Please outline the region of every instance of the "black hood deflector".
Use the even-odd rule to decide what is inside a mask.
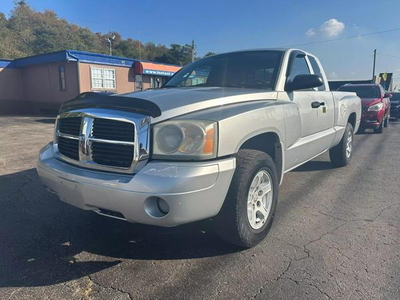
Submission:
[[[113,94],[107,93],[86,92],[81,94],[75,98],[71,100],[64,102],[60,109],[59,113],[61,113],[73,110],[88,108],[103,108],[123,111],[134,112],[150,116],[154,118],[161,116],[161,111],[158,105],[150,101],[138,98],[127,97],[119,96],[114,96]]]

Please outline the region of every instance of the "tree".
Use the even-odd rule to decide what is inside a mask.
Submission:
[[[112,31],[105,34],[92,32],[89,28],[84,28],[71,23],[64,19],[58,17],[54,11],[48,10],[41,12],[34,11],[29,5],[26,0],[16,0],[14,8],[11,12],[8,20],[3,13],[0,13],[0,37],[2,41],[0,44],[0,58],[16,58],[57,51],[71,49],[107,54],[109,53],[109,44],[106,39],[113,35],[115,37],[112,43],[113,50],[113,54],[120,56],[138,59],[148,60],[171,64],[184,65],[191,62],[191,56],[192,46],[188,45],[172,44],[168,47],[150,42],[144,44],[140,41],[130,38],[124,40],[118,32]]]
[[[217,54],[213,52],[209,52],[205,54],[204,57],[206,57],[211,56]]]
[[[161,56],[155,58],[156,61],[171,64],[181,65],[185,65],[191,62],[191,60],[192,46],[187,44],[183,46],[178,44],[171,44],[169,49],[166,50],[168,51]]]

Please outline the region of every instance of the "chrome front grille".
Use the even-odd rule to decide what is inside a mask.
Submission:
[[[134,154],[134,148],[130,145],[110,144],[98,142],[92,142],[91,146],[92,152],[92,160],[96,163],[103,165],[114,166],[126,168],[129,168],[132,163]]]
[[[79,141],[80,140],[76,139],[67,138],[60,136],[58,138],[58,149],[61,154],[65,156],[75,160],[79,160]]]
[[[56,128],[55,141],[54,145],[56,154],[63,160],[83,167],[108,171],[115,171],[125,173],[132,173],[136,171],[138,162],[148,160],[149,134],[149,117],[131,113],[100,109],[87,110],[62,113],[58,118]]]
[[[93,122],[93,129],[92,133],[94,137],[100,139],[113,140],[130,142],[134,142],[134,125],[131,123],[124,122],[107,119],[103,119],[95,118]]]
[[[79,136],[80,132],[81,120],[83,118],[79,117],[71,117],[69,118],[64,118],[60,120],[59,125],[59,131],[64,134]]]

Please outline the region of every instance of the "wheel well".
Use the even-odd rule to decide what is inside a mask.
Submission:
[[[272,132],[260,134],[249,139],[243,143],[240,149],[250,149],[262,151],[266,153],[271,156],[275,163],[278,175],[279,180],[281,180],[282,172],[282,162],[283,164],[282,151],[280,141],[278,135]]]
[[[354,113],[350,114],[348,121],[348,122],[352,124],[353,128],[355,128],[356,122],[356,113],[352,112]]]

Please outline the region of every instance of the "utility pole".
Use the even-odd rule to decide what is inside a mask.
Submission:
[[[375,80],[375,75],[376,59],[376,50],[377,52],[376,48],[374,51],[373,66],[372,82],[373,84]]]
[[[142,58],[141,51],[141,43],[142,45],[141,40],[141,31],[140,30],[138,31],[139,35],[139,60],[143,59]]]
[[[192,46],[191,57],[191,61],[194,62],[195,58],[195,42],[193,38],[192,42]]]
[[[112,43],[115,39],[115,35],[112,36],[106,39],[108,41],[109,45],[109,52],[111,56],[112,54]]]

